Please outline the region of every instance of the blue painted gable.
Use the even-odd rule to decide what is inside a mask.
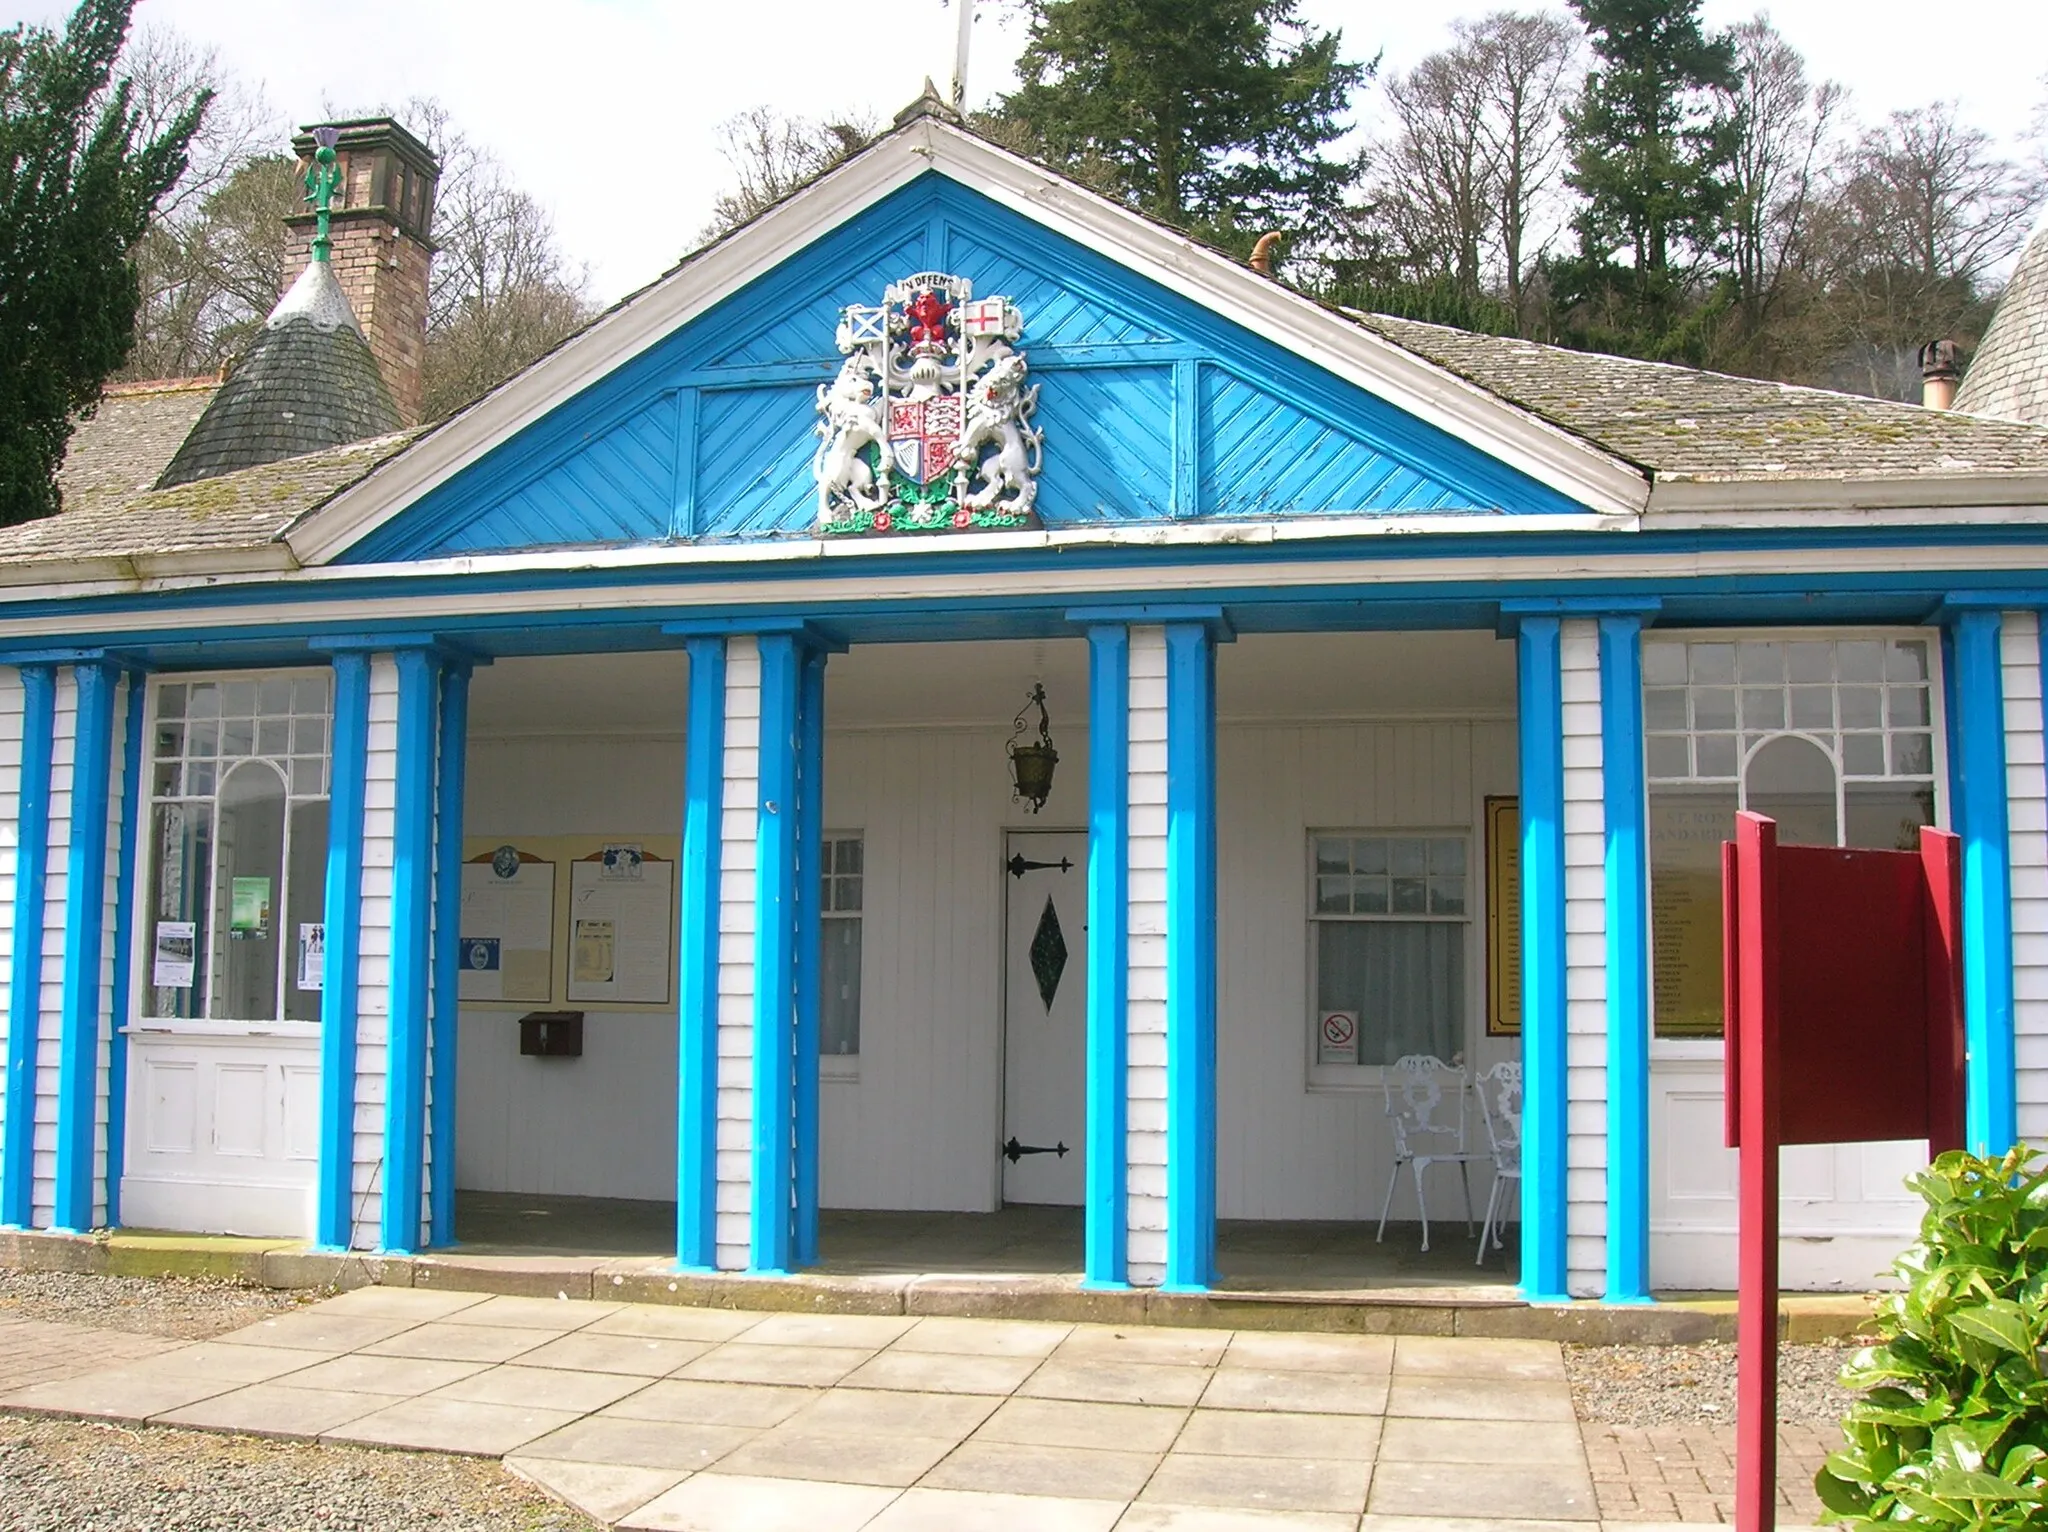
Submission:
[[[1036,509],[1049,529],[1107,522],[1447,512],[1560,513],[1583,507],[1460,440],[1176,293],[934,171],[878,201],[491,450],[364,537],[342,562],[376,562],[537,548],[808,535],[815,517],[816,390],[836,373],[835,329],[843,306],[879,302],[885,285],[919,270],[945,270],[971,279],[977,295],[1007,295],[1021,312],[1045,445]]]

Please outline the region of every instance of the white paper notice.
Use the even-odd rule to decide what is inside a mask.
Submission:
[[[152,984],[160,988],[188,988],[193,984],[195,967],[196,922],[159,921],[156,928]]]
[[[568,1000],[666,1004],[671,999],[674,863],[640,856],[637,848],[610,847],[606,858],[572,863],[570,916],[577,949],[568,984]],[[630,860],[616,853],[632,849]]]
[[[297,967],[296,988],[300,991],[319,991],[322,987],[322,979],[324,968],[324,923],[301,923],[298,927]]]
[[[473,862],[463,865],[459,945],[459,995],[462,1000],[546,1003],[552,998],[552,964],[555,863],[523,860],[505,877],[492,862]]]

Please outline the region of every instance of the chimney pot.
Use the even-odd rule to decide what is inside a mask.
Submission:
[[[1919,357],[1923,378],[1922,406],[1930,409],[1947,410],[1952,407],[1960,374],[1957,347],[1955,341],[1944,339],[1928,343],[1920,348]]]

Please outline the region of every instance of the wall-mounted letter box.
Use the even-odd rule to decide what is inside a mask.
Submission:
[[[583,1052],[583,1011],[535,1011],[520,1018],[520,1053],[525,1056],[579,1058]]]

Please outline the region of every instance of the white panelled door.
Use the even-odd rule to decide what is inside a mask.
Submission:
[[[1003,1127],[1003,1200],[1007,1203],[1078,1205],[1083,1201],[1086,1106],[1086,834],[1081,832],[1013,832],[1006,843],[1005,1086]]]

